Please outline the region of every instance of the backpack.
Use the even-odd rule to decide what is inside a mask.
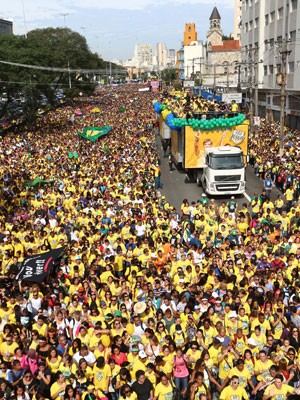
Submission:
[[[173,386],[173,391],[172,400],[183,400],[184,398],[180,390],[175,386]]]
[[[278,316],[276,313],[274,314],[273,315],[274,322],[277,322],[278,318]],[[274,328],[271,324],[271,331],[273,335],[275,332],[275,326]]]
[[[117,390],[116,387],[117,378],[119,374],[119,373],[115,375],[114,375],[111,380],[111,385],[115,392]]]

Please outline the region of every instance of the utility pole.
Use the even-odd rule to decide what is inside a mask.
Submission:
[[[258,67],[259,63],[258,56],[258,49],[259,48],[255,47],[255,51],[254,70],[255,74],[254,75],[255,82],[254,83],[255,96],[254,97],[254,113],[255,117],[258,117]],[[257,135],[258,130],[258,126],[256,123],[254,126],[254,133],[256,137]]]
[[[253,69],[252,54],[251,49],[248,54],[249,59],[248,63],[250,72],[249,75],[249,85],[250,103],[249,112],[250,128],[250,132],[253,133]]]
[[[279,146],[279,154],[281,158],[284,150],[284,132],[285,118],[286,96],[286,77],[287,79],[286,66],[287,56],[292,52],[287,49],[287,40],[283,39],[281,48],[280,52],[281,60],[281,71],[277,75],[277,84],[281,86],[280,95],[280,123]]]
[[[235,73],[239,74],[238,75],[237,90],[238,93],[242,92],[241,91],[241,64],[236,61],[235,64]]]

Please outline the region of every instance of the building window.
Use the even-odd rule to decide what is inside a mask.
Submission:
[[[272,75],[273,75],[274,70],[273,65],[269,65],[269,74]]]
[[[282,36],[278,36],[277,39],[277,41],[278,43],[282,43]]]
[[[283,17],[283,7],[282,7],[278,9],[278,12],[277,19],[282,19]]]
[[[281,64],[278,64],[276,65],[277,73],[279,73],[281,72]]]
[[[292,61],[293,62],[288,62],[288,73],[294,73],[294,62]]]
[[[290,34],[290,39],[292,42],[296,41],[296,31],[291,31]]]
[[[253,21],[250,21],[249,24],[249,31],[253,29]]]
[[[274,38],[273,38],[269,40],[269,47],[271,50],[274,46]]]
[[[245,23],[245,32],[248,32],[248,23]]]
[[[269,15],[267,15],[269,14],[265,15],[265,25],[268,25],[269,21]]]
[[[298,0],[291,0],[291,12],[292,12],[296,10],[297,10],[297,6]]]
[[[270,23],[274,22],[275,20],[275,11],[274,11],[270,13]]]
[[[268,74],[268,70],[266,65],[264,65],[264,76],[267,76]]]
[[[264,43],[264,50],[267,51],[268,49],[268,40],[265,40]]]
[[[259,24],[259,18],[258,17],[256,18],[255,19],[254,27],[257,28],[258,28]]]

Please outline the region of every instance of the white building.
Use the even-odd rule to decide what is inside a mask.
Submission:
[[[137,44],[135,45],[133,62],[136,68],[147,68],[151,69],[153,66],[153,59],[152,48],[151,44]]]
[[[193,41],[188,45],[184,46],[184,74],[187,79],[193,79],[197,76],[203,72],[203,66],[205,58],[205,48],[202,41]]]
[[[168,49],[167,66],[170,67],[175,67],[176,61],[176,53],[175,49]]]
[[[166,68],[167,67],[168,55],[168,51],[167,47],[165,43],[157,43],[156,49],[156,53],[157,71],[160,71]]]
[[[242,32],[241,37],[243,53],[242,63],[246,66],[243,70],[245,83],[248,88],[258,88],[258,114],[272,119],[279,120],[280,112],[280,87],[277,83],[276,77],[282,70],[283,64],[286,70],[286,122],[290,127],[300,129],[300,48],[299,44],[300,36],[300,5],[298,0],[242,0]],[[250,91],[248,89],[248,101],[252,100],[249,95]]]

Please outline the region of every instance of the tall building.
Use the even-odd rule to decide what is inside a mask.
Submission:
[[[223,32],[221,26],[221,17],[217,8],[215,6],[210,17],[210,27],[208,33],[207,31],[207,36],[208,46],[216,45],[220,45],[222,44]]]
[[[137,44],[135,45],[134,54],[134,63],[136,67],[141,68],[150,68],[150,70],[153,66],[153,61],[152,48],[151,44]]]
[[[234,25],[233,38],[236,40],[241,40],[241,26],[242,8],[242,0],[234,0]]]
[[[221,25],[221,17],[218,10],[215,6],[210,17],[210,27],[207,33],[207,54],[206,56],[207,60],[204,80],[203,81],[203,85],[214,90],[227,91],[236,91],[238,84],[238,77],[235,71],[235,65],[241,61],[241,48],[239,40],[223,40],[223,31]]]
[[[167,66],[170,67],[175,67],[176,59],[176,53],[175,49],[168,49]]]
[[[0,34],[7,35],[13,34],[13,22],[8,20],[2,19],[0,17]]]
[[[197,41],[197,33],[195,23],[186,23],[185,26],[184,36],[183,45],[186,46],[190,45],[191,43]]]
[[[166,43],[157,43],[156,50],[157,70],[160,71],[166,68],[168,59],[168,50],[165,44]]]
[[[203,62],[205,55],[205,51],[204,46],[202,41],[197,41],[197,36],[196,25],[193,23],[186,23],[183,38],[182,47],[177,53],[176,66],[178,70],[179,74],[179,79],[195,79],[201,72],[201,63]]]
[[[261,116],[265,116],[270,120],[279,120],[280,112],[280,88],[276,79],[278,74],[285,71],[286,91],[286,124],[293,128],[300,129],[300,48],[298,44],[300,37],[300,5],[298,0],[243,0],[242,9],[242,36],[243,56],[242,65],[245,65],[244,74],[245,86],[249,89],[247,99],[250,104],[254,105],[254,110]],[[256,96],[250,97],[253,88]]]

